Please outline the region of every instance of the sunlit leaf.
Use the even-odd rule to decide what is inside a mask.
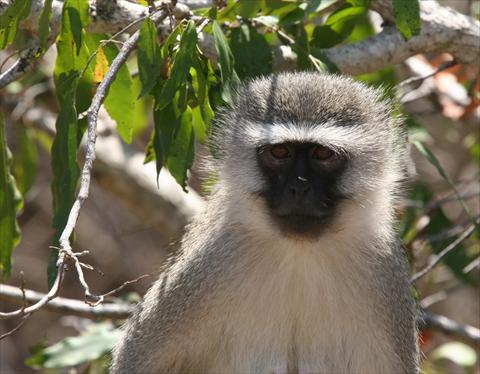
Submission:
[[[105,54],[103,47],[100,47],[97,52],[95,65],[93,78],[93,82],[98,84],[102,81],[109,68],[109,62]]]
[[[431,360],[438,360],[447,359],[462,367],[473,368],[478,361],[478,357],[476,351],[472,348],[465,344],[460,342],[449,342],[443,344],[439,347],[434,350],[431,354]]]
[[[92,90],[91,83],[91,72],[87,72],[80,82],[79,77],[85,67],[89,54],[87,48],[83,46],[78,50],[72,32],[72,28],[70,23],[72,19],[71,15],[78,14],[73,17],[76,23],[83,18],[80,14],[80,10],[87,11],[83,7],[77,8],[79,2],[75,0],[67,0],[63,7],[61,31],[57,43],[57,57],[54,70],[54,79],[59,110],[56,122],[56,132],[51,151],[51,161],[53,172],[52,191],[54,214],[53,225],[56,230],[56,237],[58,238],[67,221],[69,212],[73,203],[79,175],[79,168],[76,161],[76,154],[83,128],[77,120],[77,107],[81,110],[85,110],[89,104]],[[50,285],[56,274],[56,254],[54,250],[49,262],[49,279]]]
[[[352,32],[357,22],[366,15],[367,9],[363,7],[353,7],[349,6],[341,9],[331,14],[328,18],[324,25],[315,26],[311,42],[312,46],[324,49],[333,47],[346,39]]]
[[[220,68],[222,83],[223,83],[221,92],[222,98],[225,102],[231,104],[233,101],[233,91],[240,81],[234,69],[234,60],[233,55],[229,47],[225,36],[218,23],[214,20],[212,27],[218,59],[218,63]]]
[[[110,351],[121,336],[121,329],[115,329],[111,322],[102,322],[104,323],[93,324],[84,332],[80,336],[68,337],[53,345],[37,352],[33,356],[26,360],[26,364],[31,367],[36,369],[47,368],[62,368],[76,365],[97,359],[104,354]]]
[[[16,220],[17,215],[22,207],[23,202],[15,184],[15,181],[10,171],[11,161],[11,155],[7,147],[5,132],[5,127],[3,117],[0,113],[0,238],[0,268],[4,279],[9,277],[11,270],[11,255],[13,250],[18,244],[20,240],[20,230]]]
[[[117,125],[117,130],[122,139],[127,143],[131,143],[133,138],[133,128],[135,112],[135,107],[136,99],[131,76],[128,66],[125,63],[119,70],[114,79],[104,103],[105,108],[109,114],[115,121]],[[109,44],[104,47],[105,53],[109,63],[111,63],[118,53],[118,48],[113,44]]]
[[[0,50],[5,48],[12,43],[15,38],[18,28],[20,21],[28,17],[31,8],[32,0],[13,0],[3,12],[3,13],[0,17]]]
[[[262,7],[262,6],[264,2],[263,0],[242,0],[237,3],[238,4],[236,10],[237,14],[244,18],[251,18],[255,16]]]
[[[421,25],[420,10],[419,0],[393,0],[393,5],[397,29],[398,29],[405,40],[407,40],[420,33],[421,29]]]
[[[197,43],[197,35],[194,22],[190,21],[183,32],[181,37],[179,49],[176,55],[170,75],[162,88],[160,93],[157,97],[157,108],[162,109],[171,102],[177,91],[185,82],[185,80],[188,75],[192,62],[193,56],[195,52]]]
[[[46,48],[49,35],[50,31],[50,22],[52,11],[52,6],[53,0],[45,0],[44,6],[40,16],[39,23],[39,38],[41,47],[44,49]]]
[[[308,13],[315,13],[320,12],[335,3],[339,1],[340,0],[310,0],[306,9],[307,14]]]
[[[137,55],[139,74],[140,80],[142,84],[142,90],[140,94],[140,97],[149,93],[156,84],[156,80],[160,72],[162,62],[160,54],[160,49],[157,42],[157,31],[154,22],[148,17],[141,25],[139,39],[137,45],[138,51]]]

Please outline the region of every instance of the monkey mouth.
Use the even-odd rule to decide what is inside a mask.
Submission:
[[[331,214],[326,212],[322,214],[301,214],[297,213],[287,214],[274,214],[274,220],[282,233],[288,236],[300,236],[310,238],[316,238],[321,234],[330,221]]]

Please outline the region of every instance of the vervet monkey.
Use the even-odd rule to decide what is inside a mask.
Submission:
[[[148,373],[418,373],[418,355],[416,324],[416,310],[404,255],[394,228],[394,205],[399,195],[407,164],[406,137],[398,120],[393,118],[391,104],[381,99],[381,93],[349,78],[317,73],[286,73],[249,81],[240,89],[233,106],[219,115],[213,130],[213,166],[220,179],[204,210],[188,228],[179,254],[170,261],[124,328],[124,334],[114,350],[111,372],[127,374]]]

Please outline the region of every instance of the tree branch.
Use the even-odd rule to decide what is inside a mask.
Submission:
[[[416,54],[448,52],[452,54],[457,62],[464,63],[478,63],[480,56],[479,40],[480,22],[470,17],[464,15],[449,8],[440,6],[433,1],[420,1],[421,11],[422,29],[420,34],[407,41],[406,42],[394,26],[388,26],[379,34],[357,43],[330,49],[325,51],[326,56],[339,67],[342,72],[355,75],[375,71],[390,65],[397,64]],[[378,11],[386,21],[393,22],[393,12],[390,0],[373,0],[371,8]]]
[[[452,335],[468,344],[472,344],[480,348],[480,329],[469,325],[462,324],[444,316],[436,314],[423,310],[418,319],[418,325],[420,330],[430,328],[438,330],[448,335]]]
[[[90,22],[86,29],[87,32],[94,33],[115,33],[120,31],[132,24],[136,24],[138,20],[148,16],[148,8],[144,6],[124,0],[110,1],[89,0]],[[40,60],[38,55],[42,50],[37,39],[32,41],[32,46],[24,52],[21,56],[13,65],[0,75],[0,89],[21,77],[33,67],[35,61]],[[33,0],[31,10],[29,17],[21,22],[20,26],[24,29],[29,31],[35,37],[37,36],[40,16],[44,6],[44,0]],[[53,0],[52,5],[52,13],[50,22],[51,32],[47,49],[55,40],[60,30],[62,12],[64,0]],[[178,19],[186,18],[191,16],[190,9],[185,4],[177,3],[173,10],[173,15]],[[0,15],[11,5],[11,1],[7,0],[0,0]],[[133,33],[138,28],[138,24],[131,28]]]
[[[46,305],[44,309],[54,312],[94,319],[97,318],[125,319],[132,313],[135,305],[106,303],[92,307],[79,300],[58,297]],[[449,335],[452,335],[470,344],[480,344],[480,330],[472,326],[461,324],[447,317],[422,310],[417,322],[420,330],[430,328],[435,329]],[[23,299],[22,292],[18,287],[0,284],[0,300],[12,302],[22,302]],[[42,299],[46,295],[30,290],[25,290],[25,297],[28,302],[37,302]]]
[[[103,318],[122,319],[127,318],[132,311],[134,306],[133,305],[105,303],[94,307],[87,304],[84,301],[66,298],[57,297],[44,306],[44,309],[65,314],[79,316],[89,318]],[[10,285],[0,284],[0,300],[11,302],[22,302],[23,298],[21,289]],[[45,298],[45,294],[44,294],[31,290],[26,289],[25,292],[25,299],[31,303],[36,303]]]

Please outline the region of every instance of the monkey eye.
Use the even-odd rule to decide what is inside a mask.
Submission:
[[[318,145],[313,149],[312,155],[312,159],[313,158],[320,161],[324,161],[329,159],[333,157],[335,153],[330,149],[326,147]]]
[[[278,145],[273,145],[270,149],[270,153],[274,158],[279,159],[284,159],[289,158],[291,157],[291,153],[289,147],[283,144],[276,144]]]

